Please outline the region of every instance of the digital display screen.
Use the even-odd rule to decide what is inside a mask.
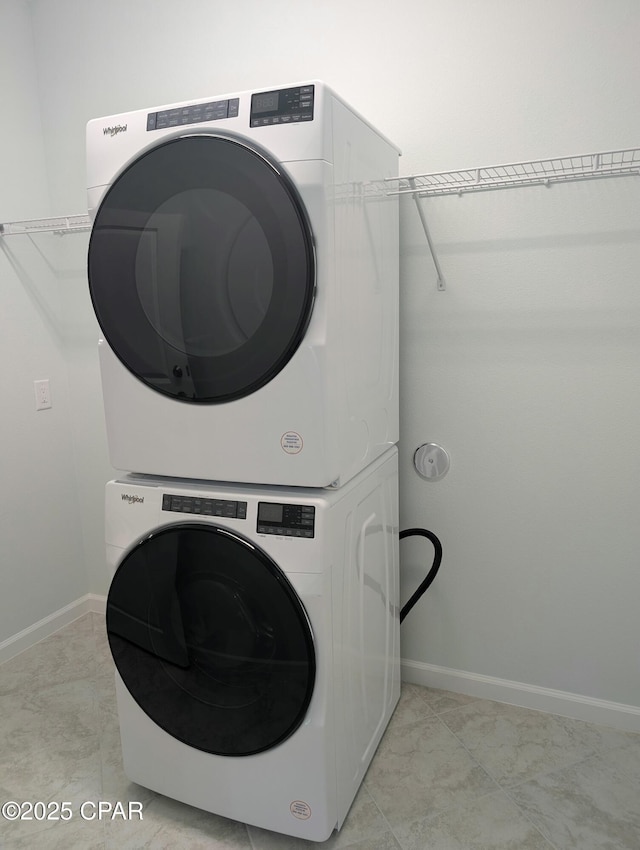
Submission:
[[[270,503],[259,503],[258,518],[259,522],[272,523],[282,523],[283,519],[283,505]]]
[[[313,120],[314,110],[314,84],[252,94],[251,98],[250,125],[254,127],[262,127],[275,125],[300,123]]]
[[[266,112],[277,111],[279,104],[279,91],[270,92],[254,95],[252,99],[252,113],[258,114]]]

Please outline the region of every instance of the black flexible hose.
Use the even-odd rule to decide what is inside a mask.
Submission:
[[[399,537],[401,540],[409,536],[421,536],[427,538],[432,542],[434,549],[434,559],[430,570],[426,577],[401,610],[400,615],[400,621],[401,623],[409,612],[429,587],[435,578],[440,566],[442,558],[442,546],[436,535],[424,528],[411,528],[400,532]]]

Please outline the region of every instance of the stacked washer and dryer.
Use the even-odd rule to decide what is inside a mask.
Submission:
[[[379,189],[383,180],[397,176],[399,150],[325,85],[316,81],[141,110],[91,121],[87,127],[88,197],[93,222],[88,265],[91,298],[102,333],[99,350],[110,461],[124,475],[106,486],[106,549],[111,582],[107,603],[107,631],[113,655],[124,766],[130,780],[188,804],[270,830],[322,842],[341,826],[400,695],[397,460],[398,418],[398,200]]]

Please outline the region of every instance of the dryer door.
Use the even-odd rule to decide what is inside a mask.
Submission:
[[[171,397],[190,402],[210,403],[229,401],[250,394],[271,380],[287,363],[302,340],[311,316],[315,290],[315,259],[312,236],[304,207],[292,182],[266,155],[233,138],[213,135],[188,135],[160,144],[136,159],[116,180],[99,206],[90,239],[88,263],[89,285],[95,312],[106,340],[127,369],[148,386]]]
[[[206,524],[191,523],[167,527],[139,542],[121,562],[110,587],[107,604],[107,629],[111,650],[121,678],[141,709],[159,726],[183,743],[209,753],[230,756],[251,755],[274,747],[292,735],[305,718],[315,681],[315,654],[311,628],[304,607],[284,573],[263,551],[226,529]]]

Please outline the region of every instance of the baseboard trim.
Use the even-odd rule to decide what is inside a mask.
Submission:
[[[410,660],[402,659],[402,679],[406,682],[445,690],[547,712],[629,731],[640,732],[640,707],[612,702],[567,692],[472,673]]]
[[[0,665],[68,625],[80,617],[90,612],[105,614],[106,606],[106,597],[93,594],[87,594],[0,643]]]

